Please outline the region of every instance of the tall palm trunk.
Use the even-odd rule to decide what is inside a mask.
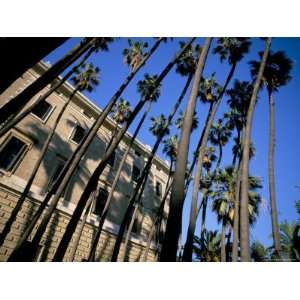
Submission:
[[[42,95],[33,103],[29,106],[23,110],[12,119],[8,121],[2,129],[0,129],[0,137],[2,136],[15,126],[18,123],[22,120],[41,102],[47,99],[52,93],[56,91],[73,75],[75,71],[81,67],[87,60],[90,56],[96,49],[92,46],[96,40],[92,40],[90,43],[91,45],[88,51],[76,66],[73,67],[62,79],[58,79],[52,86],[49,90]]]
[[[198,199],[198,195],[200,187],[201,176],[203,163],[203,159],[205,150],[208,140],[210,131],[216,114],[221,102],[223,96],[226,90],[228,85],[232,78],[236,67],[236,63],[234,63],[231,68],[223,88],[218,98],[215,102],[211,103],[208,115],[207,123],[205,124],[203,137],[202,140],[198,155],[196,168],[195,171],[194,181],[192,195],[192,202],[190,212],[190,217],[187,235],[187,239],[185,245],[183,255],[183,261],[192,261],[193,246],[193,242],[195,230],[197,215]]]
[[[62,260],[70,240],[78,222],[87,201],[91,193],[96,189],[98,180],[110,158],[113,152],[116,148],[126,132],[128,128],[148,100],[147,98],[142,98],[133,111],[127,121],[117,135],[109,148],[106,152],[102,160],[92,175],[85,188],[68,225],[61,241],[54,256],[54,261],[58,261]],[[172,68],[180,58],[195,39],[196,38],[192,38],[181,50],[175,57],[164,69],[161,73],[156,80],[155,88],[152,92],[158,87],[161,81],[165,78]]]
[[[0,94],[5,91],[8,87],[24,73],[31,68],[36,64],[42,59],[70,38],[62,37],[10,37],[8,38],[1,38],[0,43],[1,52],[0,63],[1,67]],[[20,49],[22,49],[22,53],[20,56]]]
[[[165,192],[156,216],[154,221],[150,229],[146,244],[145,250],[143,255],[141,259],[141,261],[147,261],[147,259],[151,243],[153,237],[155,232],[156,226],[157,226],[158,233],[160,230],[160,221],[161,221],[163,217],[164,209],[167,197],[170,191],[172,183],[168,184],[167,182],[166,186],[166,190]],[[172,170],[171,167],[170,170]],[[170,178],[169,176],[168,180]]]
[[[221,161],[222,161],[222,157],[223,153],[222,145],[220,144],[218,145],[219,149],[219,155],[218,160],[216,165],[216,169],[219,169]]]
[[[124,244],[124,249],[123,253],[121,253],[120,257],[120,261],[125,261],[126,257],[127,250],[129,241],[134,224],[135,221],[138,213],[139,207],[140,206],[142,202],[142,198],[143,194],[146,184],[148,178],[148,174],[146,175],[144,179],[143,184],[139,192],[139,195],[134,208],[130,222],[126,233]]]
[[[278,221],[277,210],[276,199],[275,184],[274,165],[274,161],[275,139],[275,104],[273,98],[272,92],[269,90],[269,149],[268,164],[269,186],[270,201],[271,209],[272,232],[275,250],[278,256],[280,257],[281,248]]]
[[[59,122],[60,122],[62,116],[69,104],[71,100],[78,90],[79,89],[75,89],[60,111],[52,127],[44,144],[37,160],[29,178],[24,189],[13,210],[1,233],[0,238],[0,245],[1,247],[5,240],[11,229],[11,227],[23,205],[30,190],[38,170],[43,160],[48,149],[50,143],[54,135]]]
[[[241,162],[240,162],[237,168],[237,172],[235,186],[235,190],[234,209],[234,213],[233,234],[232,255],[232,261],[237,263],[238,259],[238,254],[239,234],[239,230],[240,208],[240,199],[241,179]]]
[[[138,192],[143,182],[147,179],[153,159],[166,132],[165,130],[159,135],[158,135],[157,139],[149,157],[147,163],[142,172],[141,176],[138,181],[133,194],[131,198],[126,212],[120,227],[113,252],[111,261],[116,261],[118,256],[125,229],[129,221],[130,216],[135,203]],[[189,85],[192,79],[192,75],[190,75],[182,92],[175,104],[172,111],[168,117],[166,124],[167,129],[170,125],[183,99],[187,91]]]
[[[225,240],[226,224],[224,216],[222,220],[221,238],[221,262],[226,262],[226,251]]]
[[[88,256],[88,261],[94,261],[95,259],[96,250],[98,245],[105,219],[109,210],[110,206],[112,200],[122,171],[129,153],[136,138],[148,114],[151,109],[152,102],[149,102],[148,108],[147,109],[144,113],[133,135],[130,140],[130,142],[123,156],[114,179],[111,189],[103,210],[101,214],[94,240],[92,242],[91,248],[90,252]]]
[[[41,76],[37,79],[20,93],[10,100],[0,108],[0,125],[13,118],[17,114],[19,113],[29,100],[50,83],[60,74],[74,62],[83,54],[90,48],[95,38],[87,38],[82,41],[65,55],[65,56],[58,61]]]
[[[174,179],[171,190],[170,207],[165,236],[162,248],[160,259],[162,261],[176,261],[177,248],[179,236],[181,231],[182,213],[185,190],[185,179],[187,160],[193,116],[195,111],[196,101],[199,89],[201,79],[207,56],[212,40],[212,38],[206,38],[197,64],[192,89],[186,110],[182,128],[180,142],[179,142]]]
[[[69,258],[69,261],[74,261],[75,256],[79,243],[87,218],[90,213],[91,208],[93,204],[94,202],[95,204],[96,194],[97,193],[93,193],[88,202],[80,225],[78,229],[78,233],[75,238],[73,246],[72,246]]]
[[[271,38],[268,38],[266,42],[264,53],[261,62],[259,70],[254,86],[247,114],[247,120],[244,134],[243,145],[242,157],[241,178],[241,187],[240,222],[241,236],[240,234],[241,254],[241,260],[245,262],[246,261],[250,261],[249,236],[249,216],[248,205],[249,177],[249,156],[250,148],[251,132],[254,112],[257,96],[261,82],[267,59],[271,44]]]
[[[62,193],[65,189],[82,158],[107,116],[118,99],[137,73],[152,55],[164,39],[160,37],[144,58],[136,70],[130,73],[110,100],[99,117],[94,123],[88,134],[86,134],[79,146],[75,150],[61,172],[53,186],[46,196],[43,202],[33,217],[29,225],[23,234],[17,246],[14,250],[10,258],[12,260],[22,259],[22,247],[26,245],[26,240],[32,231],[39,218],[43,212],[52,196],[55,192],[55,194],[47,211],[44,216],[39,228],[41,228],[37,240],[41,239],[41,233],[43,233],[54,211]],[[32,252],[37,251],[37,245],[32,245]]]
[[[207,191],[205,194],[204,192],[202,203],[203,201],[202,215],[201,219],[201,223],[200,240],[203,241],[204,239],[204,234],[206,230],[206,212],[207,208],[208,196]]]
[[[228,262],[230,261],[230,257],[231,245],[230,246],[231,242],[232,228],[233,227],[229,226],[227,238],[226,247],[226,261]]]

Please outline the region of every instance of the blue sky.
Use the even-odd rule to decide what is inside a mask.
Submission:
[[[280,89],[274,96],[276,104],[276,135],[275,168],[277,200],[280,221],[286,220],[297,220],[294,202],[300,198],[300,190],[294,186],[300,185],[300,163],[298,157],[300,153],[300,142],[298,138],[298,117],[300,110],[300,97],[299,66],[300,38],[273,38],[272,51],[284,50],[294,63],[292,74],[293,78],[287,86]],[[252,137],[256,150],[256,154],[250,165],[251,174],[260,177],[263,183],[263,187],[260,191],[265,203],[260,209],[260,216],[251,231],[251,239],[258,239],[266,245],[271,245],[271,225],[269,211],[268,177],[267,168],[268,142],[268,102],[266,92],[262,91],[259,96],[255,112]],[[129,71],[128,67],[123,63],[122,50],[128,46],[126,38],[122,38],[109,45],[109,52],[101,52],[92,56],[90,60],[101,69],[100,84],[92,94],[86,94],[94,103],[103,108],[127,75]],[[145,67],[141,69],[136,77],[124,92],[122,97],[130,102],[133,107],[139,100],[139,96],[136,85],[138,80],[142,79],[145,73],[158,74],[171,59],[179,48],[179,41],[187,38],[175,38],[174,40],[160,46]],[[180,77],[173,69],[163,82],[160,99],[153,106],[150,116],[156,116],[162,113],[168,114],[179,95],[185,83],[185,78]],[[253,38],[250,52],[237,67],[234,78],[241,80],[250,80],[248,61],[254,59],[258,59],[257,53],[263,49],[264,45],[260,39]],[[215,71],[219,84],[223,84],[230,68],[226,62],[220,63],[219,58],[210,51],[203,75],[208,76]],[[208,109],[207,105],[198,102],[197,107],[199,126],[192,135],[190,147],[190,160],[201,133]],[[72,38],[44,59],[53,63],[79,42],[80,38]],[[150,126],[149,116],[147,123],[141,131],[138,137],[144,144],[153,145],[156,140],[148,130]],[[185,203],[183,218],[183,239],[185,238],[188,221],[191,194],[189,190]],[[231,148],[233,144],[229,143],[225,148],[222,164],[224,166],[229,165],[232,160]],[[215,214],[208,213],[206,226],[210,229],[217,229],[221,226],[217,224]],[[218,113],[217,118],[221,116],[227,109],[226,101],[228,97],[224,97]],[[181,107],[184,111],[189,95],[189,90]],[[142,40],[147,41],[151,47],[154,41],[152,38],[142,38]],[[134,122],[128,131],[133,132],[138,122]],[[204,39],[198,38],[197,43],[202,44]],[[159,155],[166,160],[160,148]],[[171,133],[177,132],[173,125]],[[214,40],[212,47],[215,47],[216,40]],[[199,233],[198,227],[195,234]]]

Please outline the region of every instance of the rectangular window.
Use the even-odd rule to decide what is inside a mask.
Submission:
[[[100,188],[96,197],[96,204],[93,213],[99,216],[101,216],[103,210],[107,200],[109,193],[108,195],[108,191],[102,188]]]
[[[140,170],[137,166],[133,165],[132,174],[132,180],[135,182],[137,182],[140,176]]]
[[[6,171],[12,171],[20,159],[22,155],[25,151],[28,145],[21,140],[14,136],[12,136],[1,150],[0,153],[0,168],[5,170]]]
[[[115,156],[116,154],[114,150],[111,156],[108,161],[108,165],[111,167],[113,167],[115,162]]]
[[[52,110],[52,105],[45,101],[41,101],[32,111],[32,113],[40,119],[44,121],[46,121]]]
[[[155,195],[160,197],[162,193],[162,184],[158,181],[156,181],[155,189],[156,193],[157,194]]]
[[[59,158],[57,162],[57,164],[51,177],[50,178],[49,183],[48,181],[47,191],[49,191],[52,187],[55,182],[55,181],[59,176],[64,167],[66,160]],[[63,197],[65,191],[62,194]]]
[[[76,126],[73,131],[70,138],[72,141],[78,144],[81,142],[85,134],[85,129],[79,125],[76,125]]]
[[[140,213],[139,208],[136,214],[132,228],[132,233],[138,234],[140,230]],[[133,216],[133,214],[135,209],[133,209],[130,214],[130,216],[129,220],[130,220],[127,224],[126,228],[128,231],[129,227],[130,223],[131,223],[131,220]]]

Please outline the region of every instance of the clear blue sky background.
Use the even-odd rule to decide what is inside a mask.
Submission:
[[[300,153],[299,124],[300,100],[299,102],[300,88],[299,75],[300,68],[299,64],[300,38],[273,38],[272,51],[284,50],[294,63],[291,82],[274,95],[276,106],[276,141],[275,166],[277,201],[280,221],[297,219],[295,208],[295,200],[300,199],[300,190],[294,186],[300,185],[300,177],[299,172],[300,166],[299,157]],[[270,220],[267,164],[268,146],[268,101],[266,92],[262,91],[259,95],[255,113],[252,137],[256,150],[256,154],[250,165],[251,174],[261,177],[263,184],[261,194],[264,200],[260,210],[260,216],[251,231],[251,239],[258,239],[268,246],[272,244],[271,237],[271,224]],[[128,46],[126,38],[121,38],[109,46],[109,52],[101,52],[91,57],[91,61],[101,68],[100,85],[92,94],[85,94],[102,109],[130,71],[123,61],[122,50]],[[139,100],[139,96],[136,85],[138,80],[142,79],[145,73],[158,74],[170,60],[179,48],[179,41],[187,38],[176,38],[172,41],[161,45],[144,68],[139,71],[138,75],[131,83],[122,96],[134,106]],[[161,95],[157,103],[152,108],[151,116],[156,116],[162,113],[168,114],[179,95],[185,83],[185,79],[181,77],[172,70],[163,82]],[[257,52],[263,50],[264,44],[260,39],[253,38],[250,52],[238,66],[234,78],[242,80],[250,80],[248,61],[254,59],[258,59]],[[230,68],[226,62],[220,63],[219,58],[210,52],[204,72],[204,76],[208,76],[215,71],[219,83],[223,84]],[[199,125],[198,129],[193,133],[190,146],[190,161],[202,130],[208,107],[199,102],[197,106]],[[80,38],[72,38],[44,59],[53,63],[79,42]],[[149,119],[138,137],[144,144],[153,145],[155,140],[148,130],[150,123]],[[183,241],[186,235],[190,205],[191,192],[189,191],[185,204],[183,218]],[[222,165],[227,166],[232,162],[231,142],[225,147]],[[208,213],[207,224],[208,229],[216,229],[220,228],[213,213]],[[221,117],[227,109],[226,101],[228,97],[224,97],[220,108],[217,117]],[[149,43],[150,47],[154,42],[152,38],[141,38]],[[189,91],[181,108],[185,108],[189,94]],[[130,127],[130,132],[133,132],[137,122]],[[197,43],[203,44],[203,38],[198,38]],[[159,154],[162,158],[166,159],[160,148]],[[172,133],[176,132],[173,125]],[[212,48],[216,45],[215,39]],[[196,234],[200,233],[197,227]]]

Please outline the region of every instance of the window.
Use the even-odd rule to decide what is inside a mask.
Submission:
[[[72,141],[78,144],[82,141],[83,138],[85,133],[85,129],[80,126],[81,125],[76,125],[76,126],[73,131],[70,138]]]
[[[93,213],[99,216],[101,216],[103,210],[108,197],[108,191],[102,188],[100,188],[98,192],[98,194],[96,198],[96,204]]]
[[[137,234],[140,230],[140,212],[138,207],[136,214],[132,228],[131,232]],[[129,222],[127,222],[126,229],[128,230],[132,219],[135,208],[133,208],[130,214]]]
[[[115,162],[115,158],[116,154],[114,150],[113,152],[108,161],[109,162],[107,162],[110,167],[113,167]]]
[[[32,113],[40,119],[44,121],[46,121],[46,120],[50,114],[52,110],[52,105],[45,101],[41,101],[41,102],[37,104],[37,105],[32,111]]]
[[[0,154],[0,168],[5,170],[6,171],[12,171],[24,153],[28,145],[21,140],[14,136],[11,136],[10,138],[3,148],[1,149]]]
[[[156,181],[155,189],[156,195],[160,197],[162,193],[162,186],[160,182],[158,181]]]
[[[141,155],[141,153],[136,150],[134,150],[134,152],[135,156],[140,157]]]
[[[132,180],[135,182],[137,182],[140,176],[140,170],[137,166],[133,165],[132,174]]]
[[[59,158],[57,162],[56,168],[55,168],[53,173],[48,183],[47,190],[48,192],[51,189],[56,180],[59,176],[66,162],[66,160],[61,158]],[[64,195],[65,191],[63,191],[62,196]]]

